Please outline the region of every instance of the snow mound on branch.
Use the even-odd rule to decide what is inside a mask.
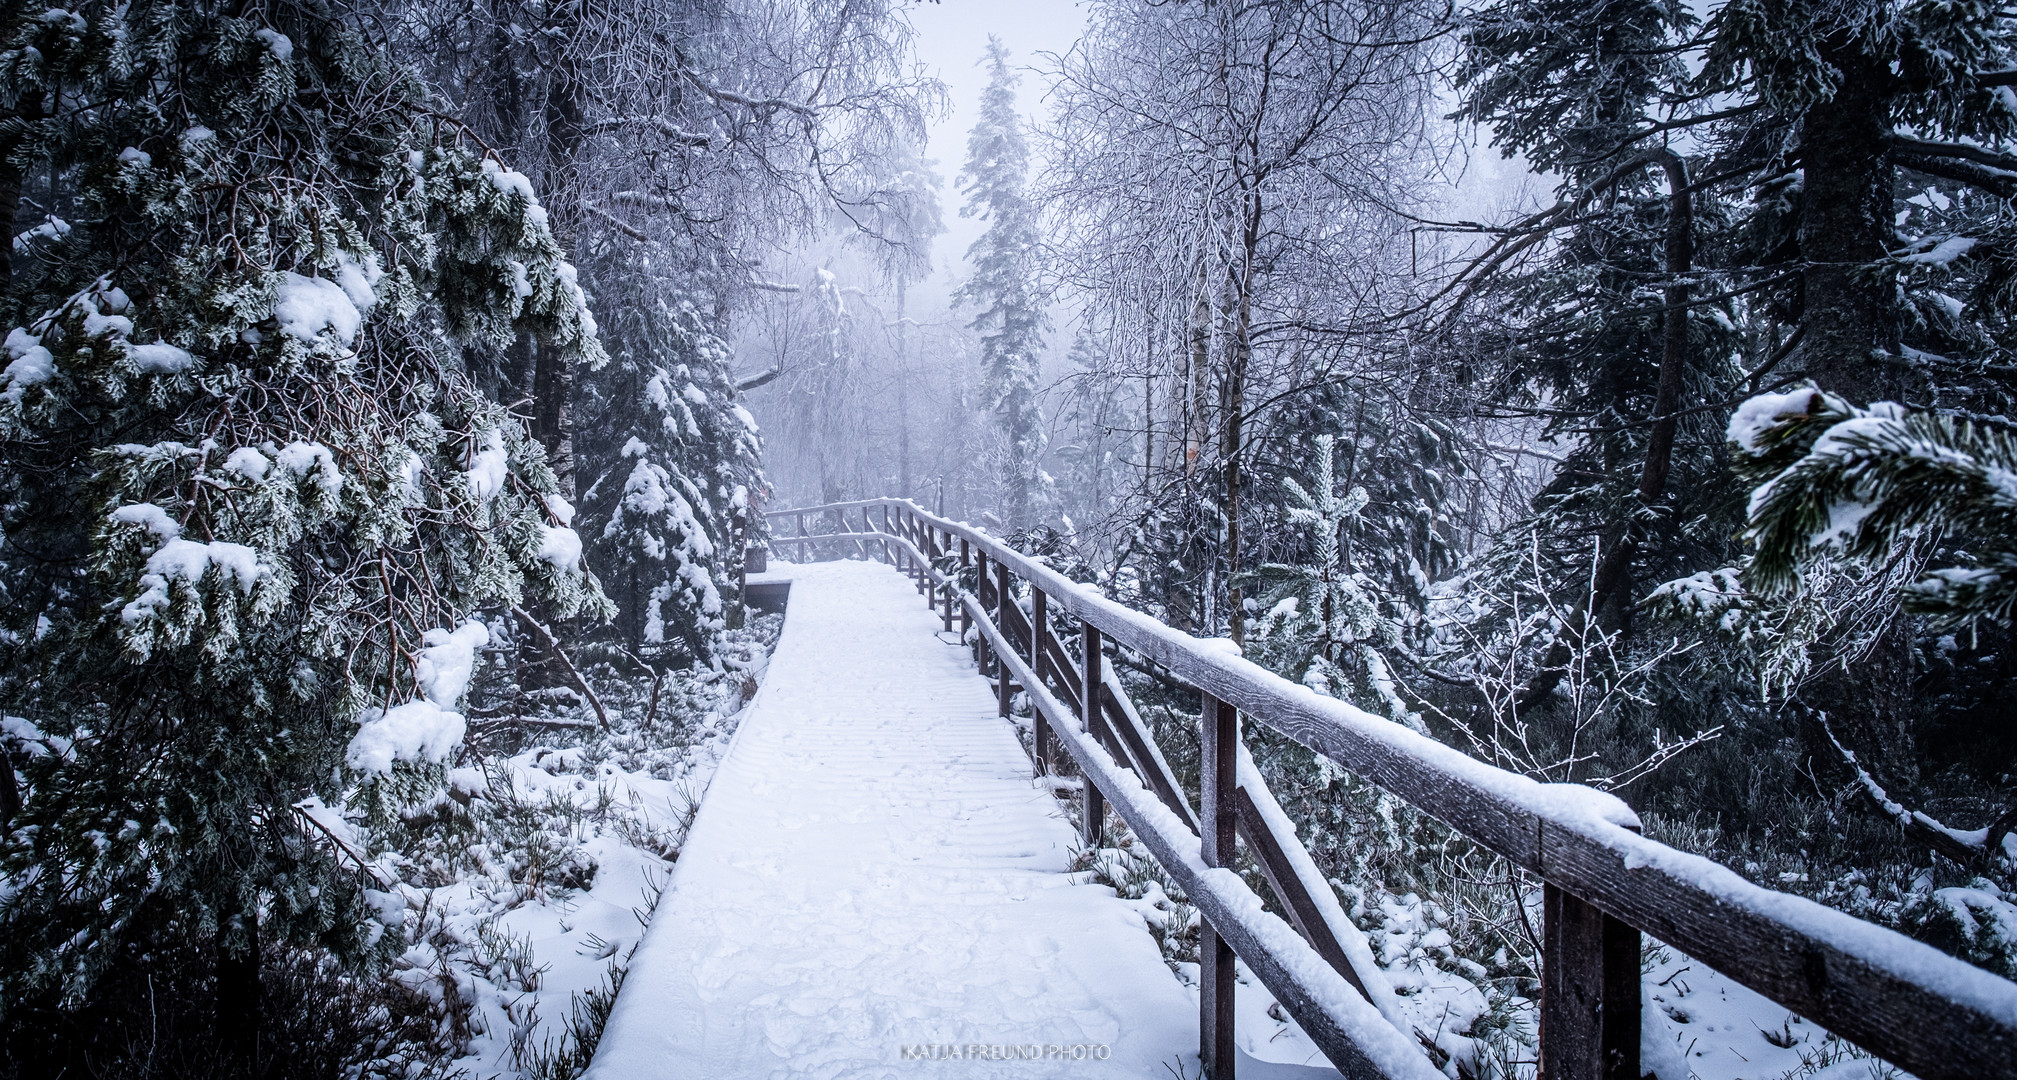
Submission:
[[[25,329],[16,327],[10,331],[2,347],[11,361],[0,375],[5,378],[5,389],[0,391],[0,400],[20,405],[27,388],[48,381],[56,373],[52,354],[40,344],[40,337],[28,334]]]
[[[176,346],[164,342],[149,344],[127,346],[128,357],[140,372],[166,374],[180,373],[194,366],[197,359],[190,353]]]
[[[264,479],[271,467],[271,461],[256,449],[249,447],[243,447],[232,452],[224,463],[223,468],[254,481]]]
[[[452,631],[441,629],[428,630],[423,636],[424,647],[416,668],[416,680],[426,698],[443,707],[453,707],[466,691],[474,669],[476,651],[489,643],[491,634],[482,622],[470,619]]]
[[[1973,237],[1955,236],[1946,239],[1930,250],[1903,256],[1899,261],[1910,264],[1919,264],[1939,266],[1946,266],[1966,255],[1979,243]]]
[[[370,310],[376,303],[375,285],[383,278],[383,271],[374,255],[367,255],[361,262],[348,252],[339,252],[337,259],[336,282],[349,300],[362,312]]]
[[[582,552],[582,540],[573,529],[566,527],[542,527],[543,535],[542,544],[538,557],[548,562],[561,572],[572,572],[578,569]]]
[[[269,28],[262,28],[254,32],[254,37],[264,43],[271,54],[280,62],[290,60],[294,45],[287,36]]]
[[[367,710],[360,718],[360,728],[346,749],[345,763],[354,771],[371,776],[389,775],[395,761],[439,763],[460,747],[466,730],[466,720],[458,713],[444,709],[424,698],[385,711]]]
[[[313,345],[326,329],[345,348],[353,344],[361,327],[362,314],[342,285],[326,279],[307,277],[290,271],[283,274],[273,313],[283,333]]]
[[[170,518],[160,506],[148,503],[126,505],[115,509],[110,516],[116,522],[142,525],[149,532],[165,540],[179,538],[181,531],[180,526]]]
[[[577,268],[565,260],[557,262],[555,270],[562,286],[579,317],[582,337],[586,339],[595,338],[599,333],[599,326],[591,312],[584,292],[579,285]]]
[[[58,241],[67,236],[72,230],[72,226],[65,220],[54,216],[45,216],[43,222],[20,233],[13,238],[12,245],[15,251],[24,255],[31,253],[35,244],[39,241]]]
[[[281,449],[275,456],[276,463],[298,478],[306,475],[312,471],[316,473],[315,484],[331,495],[338,493],[342,487],[343,479],[328,448],[321,443],[295,441]]]
[[[1781,393],[1765,394],[1752,397],[1740,405],[1730,420],[1726,437],[1745,452],[1755,456],[1765,451],[1758,441],[1768,432],[1779,426],[1781,417],[1808,415],[1818,392],[1811,388],[1803,388]]]
[[[468,620],[453,630],[435,629],[426,632],[414,675],[423,697],[384,711],[369,709],[359,716],[359,729],[346,749],[345,761],[350,769],[368,776],[388,775],[397,761],[441,763],[461,746],[466,730],[465,717],[452,709],[467,690],[474,671],[477,650],[490,643],[489,631],[481,621]]]
[[[169,588],[172,581],[178,578],[194,583],[200,581],[212,566],[235,582],[241,594],[249,594],[256,583],[270,572],[259,561],[255,550],[245,545],[221,541],[202,543],[181,539],[177,536],[169,539],[149,557],[140,580],[142,594],[121,609],[122,622],[134,623],[155,615],[170,602]],[[179,530],[163,514],[158,520],[149,515],[139,523],[156,532],[161,525]],[[131,510],[146,514],[139,506],[122,508],[114,514]]]
[[[487,158],[481,163],[483,172],[497,190],[505,194],[516,194],[522,196],[526,203],[526,217],[528,221],[542,228],[548,224],[547,210],[539,203],[530,179],[523,173],[504,169],[496,160]]]
[[[472,493],[478,501],[487,503],[491,497],[503,489],[508,471],[508,459],[500,432],[493,428],[484,431],[479,438],[481,449],[471,455],[464,475]]]

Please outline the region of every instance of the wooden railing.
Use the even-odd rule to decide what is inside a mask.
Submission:
[[[1038,774],[1052,772],[1061,748],[1085,778],[1081,796],[1087,843],[1095,842],[1109,803],[1202,913],[1201,1059],[1212,1078],[1231,1077],[1233,956],[1241,958],[1341,1072],[1350,1077],[1440,1078],[1393,1008],[1391,988],[1252,764],[1239,739],[1240,717],[1265,724],[1384,788],[1529,871],[1544,881],[1539,1063],[1542,1080],[1640,1080],[1641,931],[1923,1079],[2017,1077],[2017,985],[1909,938],[1798,897],[1758,887],[1723,866],[1641,837],[1632,811],[1616,798],[1579,785],[1545,784],[1477,761],[1427,737],[1281,678],[1236,655],[1106,599],[972,527],[938,518],[905,500],[876,499],[773,512],[770,523],[797,522],[797,536],[773,531],[771,547],[807,559],[816,548],[880,557],[911,575],[949,631],[977,629],[980,667],[997,669],[998,708],[1005,717],[1018,686],[1033,704],[1033,754]],[[1125,648],[1199,690],[1202,707],[1201,807],[1194,811],[1105,658],[1109,646]],[[1235,835],[1244,840],[1289,919],[1284,923],[1230,869]],[[1050,629],[1054,610],[1079,626],[1075,653]],[[807,517],[833,531],[808,532]]]

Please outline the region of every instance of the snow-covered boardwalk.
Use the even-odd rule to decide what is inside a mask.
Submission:
[[[905,577],[880,563],[830,562],[781,568],[792,585],[785,628],[762,687],[714,780],[619,997],[588,1076],[592,1080],[977,1076],[1164,1077],[1196,1066],[1197,1000],[1170,974],[1136,910],[1104,888],[1075,884],[1065,871],[1074,835],[1050,795],[1032,784],[1025,752],[962,648],[945,638]],[[1060,1057],[975,1060],[974,1046],[1000,1047],[1005,1056],[1059,1047]]]

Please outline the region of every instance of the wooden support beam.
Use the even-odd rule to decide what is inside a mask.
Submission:
[[[1031,582],[1032,615],[1030,621],[1031,669],[1041,682],[1044,670],[1036,658],[1039,654],[1037,643],[1043,638],[1042,629],[1046,625],[1048,596]],[[1050,751],[1050,734],[1047,723],[1040,710],[1032,709],[1033,732],[1036,763],[1039,775],[1048,775],[1052,770],[1052,757]],[[1007,608],[1014,608],[1011,598],[1007,603]]]
[[[1321,957],[1363,996],[1372,1001],[1371,994],[1347,957],[1336,933],[1318,908],[1307,886],[1295,872],[1283,845],[1284,840],[1275,836],[1249,792],[1242,786],[1235,790],[1238,829],[1293,926]],[[1286,842],[1297,842],[1292,836]]]
[[[1540,1080],[1640,1080],[1641,997],[1639,932],[1555,885],[1544,885],[1544,919],[1540,1021]]]
[[[1225,867],[1231,864],[1235,846],[1238,726],[1236,710],[1206,693],[1202,701],[1201,822],[1203,826],[1201,857],[1207,867]],[[1200,1060],[1208,1080],[1233,1080],[1235,1064],[1234,1021],[1235,971],[1233,950],[1215,930],[1210,920],[1201,917],[1200,952]]]
[[[1099,741],[1111,744],[1111,736],[1105,737],[1103,718],[1098,706],[1102,675],[1101,632],[1090,623],[1082,622],[1082,659],[1081,701],[1088,704],[1080,710],[1085,731]],[[1089,851],[1099,846],[1105,818],[1104,801],[1096,785],[1089,782],[1082,786],[1082,842]],[[1039,630],[1047,630],[1040,622]]]
[[[1158,798],[1184,821],[1194,834],[1200,832],[1197,813],[1190,805],[1174,775],[1169,772],[1166,763],[1153,752],[1151,734],[1137,725],[1136,718],[1120,703],[1110,677],[1102,682],[1101,700],[1108,733],[1118,733],[1118,740],[1126,750],[1125,757],[1135,762],[1137,774],[1142,775]]]
[[[974,565],[973,553],[967,538],[960,537],[960,565],[962,573]],[[970,615],[962,604],[959,611],[959,633],[963,642],[972,626]],[[953,597],[949,591],[947,603],[950,607]],[[984,566],[982,572],[984,576]],[[976,583],[978,587],[978,577]]]
[[[1014,601],[1009,569],[1006,563],[997,561],[995,565],[995,588],[997,599],[995,621],[1005,637],[1003,645],[1007,646],[1007,613]],[[1011,715],[1010,673],[1005,659],[998,658],[997,702],[999,715],[1005,719]],[[1033,751],[1037,773],[1042,776],[1046,771],[1045,731],[1039,715],[1034,731],[1035,745]]]

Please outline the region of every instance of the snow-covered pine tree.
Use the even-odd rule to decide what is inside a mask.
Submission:
[[[596,572],[618,605],[617,628],[635,654],[660,669],[713,663],[727,625],[728,605],[740,599],[722,594],[734,581],[739,529],[749,528],[760,541],[763,520],[754,510],[763,485],[757,424],[741,402],[730,368],[733,354],[689,300],[653,297],[648,289],[609,317],[604,334],[613,359],[608,368],[582,385],[578,439],[584,468],[583,513]]]
[[[1509,581],[1526,572],[1527,537],[1539,534],[1549,582],[1561,594],[1588,597],[1553,643],[1522,705],[1541,705],[1560,677],[1567,649],[1586,621],[1608,630],[1627,629],[1640,581],[1665,579],[1728,555],[1727,530],[1704,528],[1705,519],[1730,521],[1735,512],[1719,458],[1720,425],[1692,405],[1715,396],[1739,371],[1732,303],[1697,304],[1695,281],[1728,261],[1729,210],[1713,192],[1689,191],[1694,164],[1664,146],[1655,127],[1664,99],[1688,78],[1677,52],[1697,23],[1687,7],[1658,0],[1498,0],[1472,11],[1465,22],[1464,118],[1493,125],[1495,144],[1561,176],[1558,205],[1528,224],[1558,241],[1518,272],[1495,274],[1482,291],[1499,319],[1478,345],[1494,369],[1494,401],[1513,415],[1547,401],[1540,438],[1565,444],[1564,462],[1532,506],[1533,518],[1495,558],[1495,575]]]
[[[178,994],[214,986],[217,1011],[240,1034],[222,1053],[257,1055],[261,956],[292,948],[355,963],[389,940],[361,900],[362,873],[297,806],[312,796],[333,803],[357,780],[367,794],[408,794],[434,785],[464,731],[457,704],[487,630],[479,615],[538,600],[557,613],[603,611],[544,456],[514,417],[476,391],[463,370],[464,345],[528,333],[577,364],[601,363],[595,323],[526,178],[469,147],[345,14],[317,5],[274,4],[233,14],[179,0],[96,0],[67,11],[14,2],[0,16],[0,97],[8,159],[55,227],[23,244],[0,307],[6,354],[0,385],[0,705],[9,760],[23,775],[0,835],[0,1016],[13,1052],[56,1062],[89,1046],[35,1040],[145,993],[143,958],[196,957]]]
[[[1510,371],[1546,395],[1555,427],[1574,441],[1535,511],[1542,536],[1581,538],[1581,557],[1560,544],[1550,585],[1562,596],[1595,595],[1599,624],[1643,637],[1665,609],[1637,607],[1654,581],[1671,595],[1691,581],[1736,580],[1745,491],[1725,466],[1724,404],[1807,378],[1854,406],[1881,398],[1994,417],[2008,412],[2013,387],[1994,359],[2008,352],[2008,216],[2017,102],[2005,80],[2017,60],[2017,20],[1990,5],[1872,0],[1738,0],[1715,7],[1700,27],[1688,6],[1637,0],[1495,0],[1467,18],[1468,116],[1492,124],[1504,145],[1565,176],[1561,202],[1505,234],[1485,260],[1509,311]],[[1758,804],[1728,777],[1775,768],[1782,788],[1835,752],[1800,715],[1822,710],[1899,792],[1913,786],[1924,702],[1912,682],[1940,638],[1913,643],[1911,621],[1890,618],[1887,575],[1838,575],[1814,606],[1874,613],[1853,623],[1787,618],[1817,635],[1790,647],[1813,658],[1794,710],[1760,709],[1697,768],[1685,761],[1670,782],[1687,807],[1720,806],[1734,829]],[[1664,677],[1655,705],[1629,724],[1639,732],[1692,730],[1758,704],[1745,655],[1704,648]],[[1665,483],[1654,485],[1664,391],[1649,378],[1653,323],[1686,324],[1686,355]],[[1687,274],[1654,245],[1679,220],[1674,173],[1651,187],[1656,157],[1684,152],[1696,242]],[[1531,274],[1505,275],[1501,258],[1535,247],[1552,230],[1559,241]],[[1522,701],[1538,708],[1565,667],[1548,661]],[[1987,674],[2008,650],[1995,648],[1961,666]],[[1623,560],[1589,555],[1592,535]],[[1557,635],[1549,661],[1573,640]]]
[[[960,215],[987,220],[988,227],[967,251],[973,275],[954,293],[956,302],[979,309],[970,326],[981,334],[985,404],[994,412],[1007,448],[1002,511],[1013,526],[1026,526],[1049,514],[1050,491],[1040,465],[1046,441],[1037,394],[1047,321],[1037,278],[1042,241],[1034,208],[1027,196],[1028,152],[1014,98],[1018,77],[1008,64],[1008,50],[991,34],[985,60],[990,80],[982,98],[981,115],[968,139],[968,158],[959,180],[967,199]]]
[[[1335,471],[1337,437],[1325,433],[1314,438],[1316,464],[1307,489],[1293,477],[1284,478],[1287,523],[1307,533],[1309,558],[1304,563],[1265,563],[1258,571],[1257,613],[1249,628],[1248,655],[1264,666],[1305,683],[1321,693],[1350,700],[1364,708],[1420,730],[1426,729],[1399,696],[1381,650],[1400,645],[1402,626],[1380,584],[1354,566],[1343,543],[1357,529],[1371,499],[1365,487],[1353,483],[1343,492]]]

